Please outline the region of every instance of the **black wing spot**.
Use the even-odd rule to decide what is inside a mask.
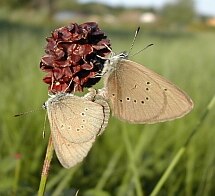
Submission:
[[[88,108],[85,108],[85,111],[88,111]]]
[[[81,125],[82,130],[84,127],[84,125]]]
[[[164,91],[167,91],[166,87],[165,89],[164,87]]]
[[[112,96],[114,97],[115,95],[113,92]]]
[[[142,99],[141,103],[144,104],[145,103]]]
[[[80,114],[83,116],[85,116],[85,113],[83,112]]]
[[[134,103],[138,102],[136,101],[138,100],[134,100]]]
[[[78,128],[75,130],[78,132],[81,130]]]
[[[146,83],[147,85],[151,84],[148,80]]]
[[[84,119],[81,121],[84,123],[87,121]]]
[[[130,101],[130,98],[129,97],[125,98],[128,100],[126,101]]]
[[[146,90],[148,91],[149,89],[147,86]]]
[[[122,102],[123,102],[121,98],[119,101]]]
[[[147,100],[149,100],[149,97],[144,98]]]

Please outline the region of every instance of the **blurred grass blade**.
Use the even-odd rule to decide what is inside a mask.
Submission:
[[[17,193],[19,182],[21,171],[21,158],[19,154],[17,154],[16,157],[16,162],[15,173],[13,187],[13,194],[16,195],[17,195]]]
[[[66,173],[66,174],[62,180],[61,180],[56,188],[52,194],[52,196],[58,196],[62,194],[65,189],[68,185],[69,183],[68,182],[72,179],[73,175],[78,167],[74,168],[76,169],[64,169]]]
[[[124,125],[123,133],[123,137],[125,144],[126,150],[128,155],[129,163],[128,168],[129,166],[128,170],[129,168],[133,174],[132,181],[134,181],[135,191],[136,189],[136,195],[139,196],[143,196],[144,194],[144,192],[143,192],[140,180],[140,178],[138,170],[136,163],[134,154],[132,149],[132,145],[128,135],[129,133],[129,131],[128,131],[126,126]]]
[[[103,173],[103,174],[97,184],[95,188],[97,190],[102,190],[104,187],[106,183],[113,173],[114,171],[114,169],[119,160],[120,157],[123,151],[123,150],[122,146],[119,146],[117,150],[115,152],[108,164],[106,169]]]

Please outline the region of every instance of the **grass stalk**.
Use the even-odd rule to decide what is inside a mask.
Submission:
[[[179,149],[175,156],[166,170],[156,185],[151,194],[151,196],[155,196],[158,195],[159,192],[166,181],[170,175],[174,168],[180,160],[187,148],[191,140],[197,132],[205,120],[213,106],[215,105],[215,95],[214,95],[208,104],[207,107],[201,117],[199,121],[193,129],[182,147]]]

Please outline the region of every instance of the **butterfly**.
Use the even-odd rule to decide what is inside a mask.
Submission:
[[[101,135],[107,125],[109,117],[110,111],[109,107],[107,102],[97,97],[94,92],[90,92],[83,97],[80,97],[72,94],[66,93],[60,93],[53,95],[46,101],[45,106],[47,110],[48,117],[50,124],[51,131],[51,135],[55,151],[58,159],[63,166],[63,167],[68,168],[75,166],[78,163],[82,161],[84,157],[86,157],[94,142],[97,136]]]
[[[100,93],[110,102],[110,105],[113,115],[122,120],[127,121],[131,123],[153,123],[171,120],[182,117],[193,109],[193,102],[189,96],[183,91],[178,87],[163,77],[146,67],[142,65],[127,59],[128,55],[127,53],[122,53],[118,55],[115,55],[106,61],[103,71],[104,83],[104,87]]]

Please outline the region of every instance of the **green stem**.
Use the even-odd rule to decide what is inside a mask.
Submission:
[[[206,110],[205,110],[196,126],[195,126],[187,139],[184,144],[179,150],[175,156],[166,170],[157,184],[152,192],[150,196],[154,196],[158,195],[159,192],[162,187],[168,178],[174,168],[180,160],[180,159],[184,153],[191,140],[196,133],[199,129],[200,127],[203,123],[207,116],[208,116],[209,112],[215,104],[215,95],[214,95],[207,106]]]
[[[47,180],[50,167],[50,164],[53,156],[54,148],[52,143],[52,139],[50,135],[49,142],[47,148],[46,154],[44,162],[42,171],[41,176],[40,184],[38,192],[38,196],[43,196],[44,194]]]

